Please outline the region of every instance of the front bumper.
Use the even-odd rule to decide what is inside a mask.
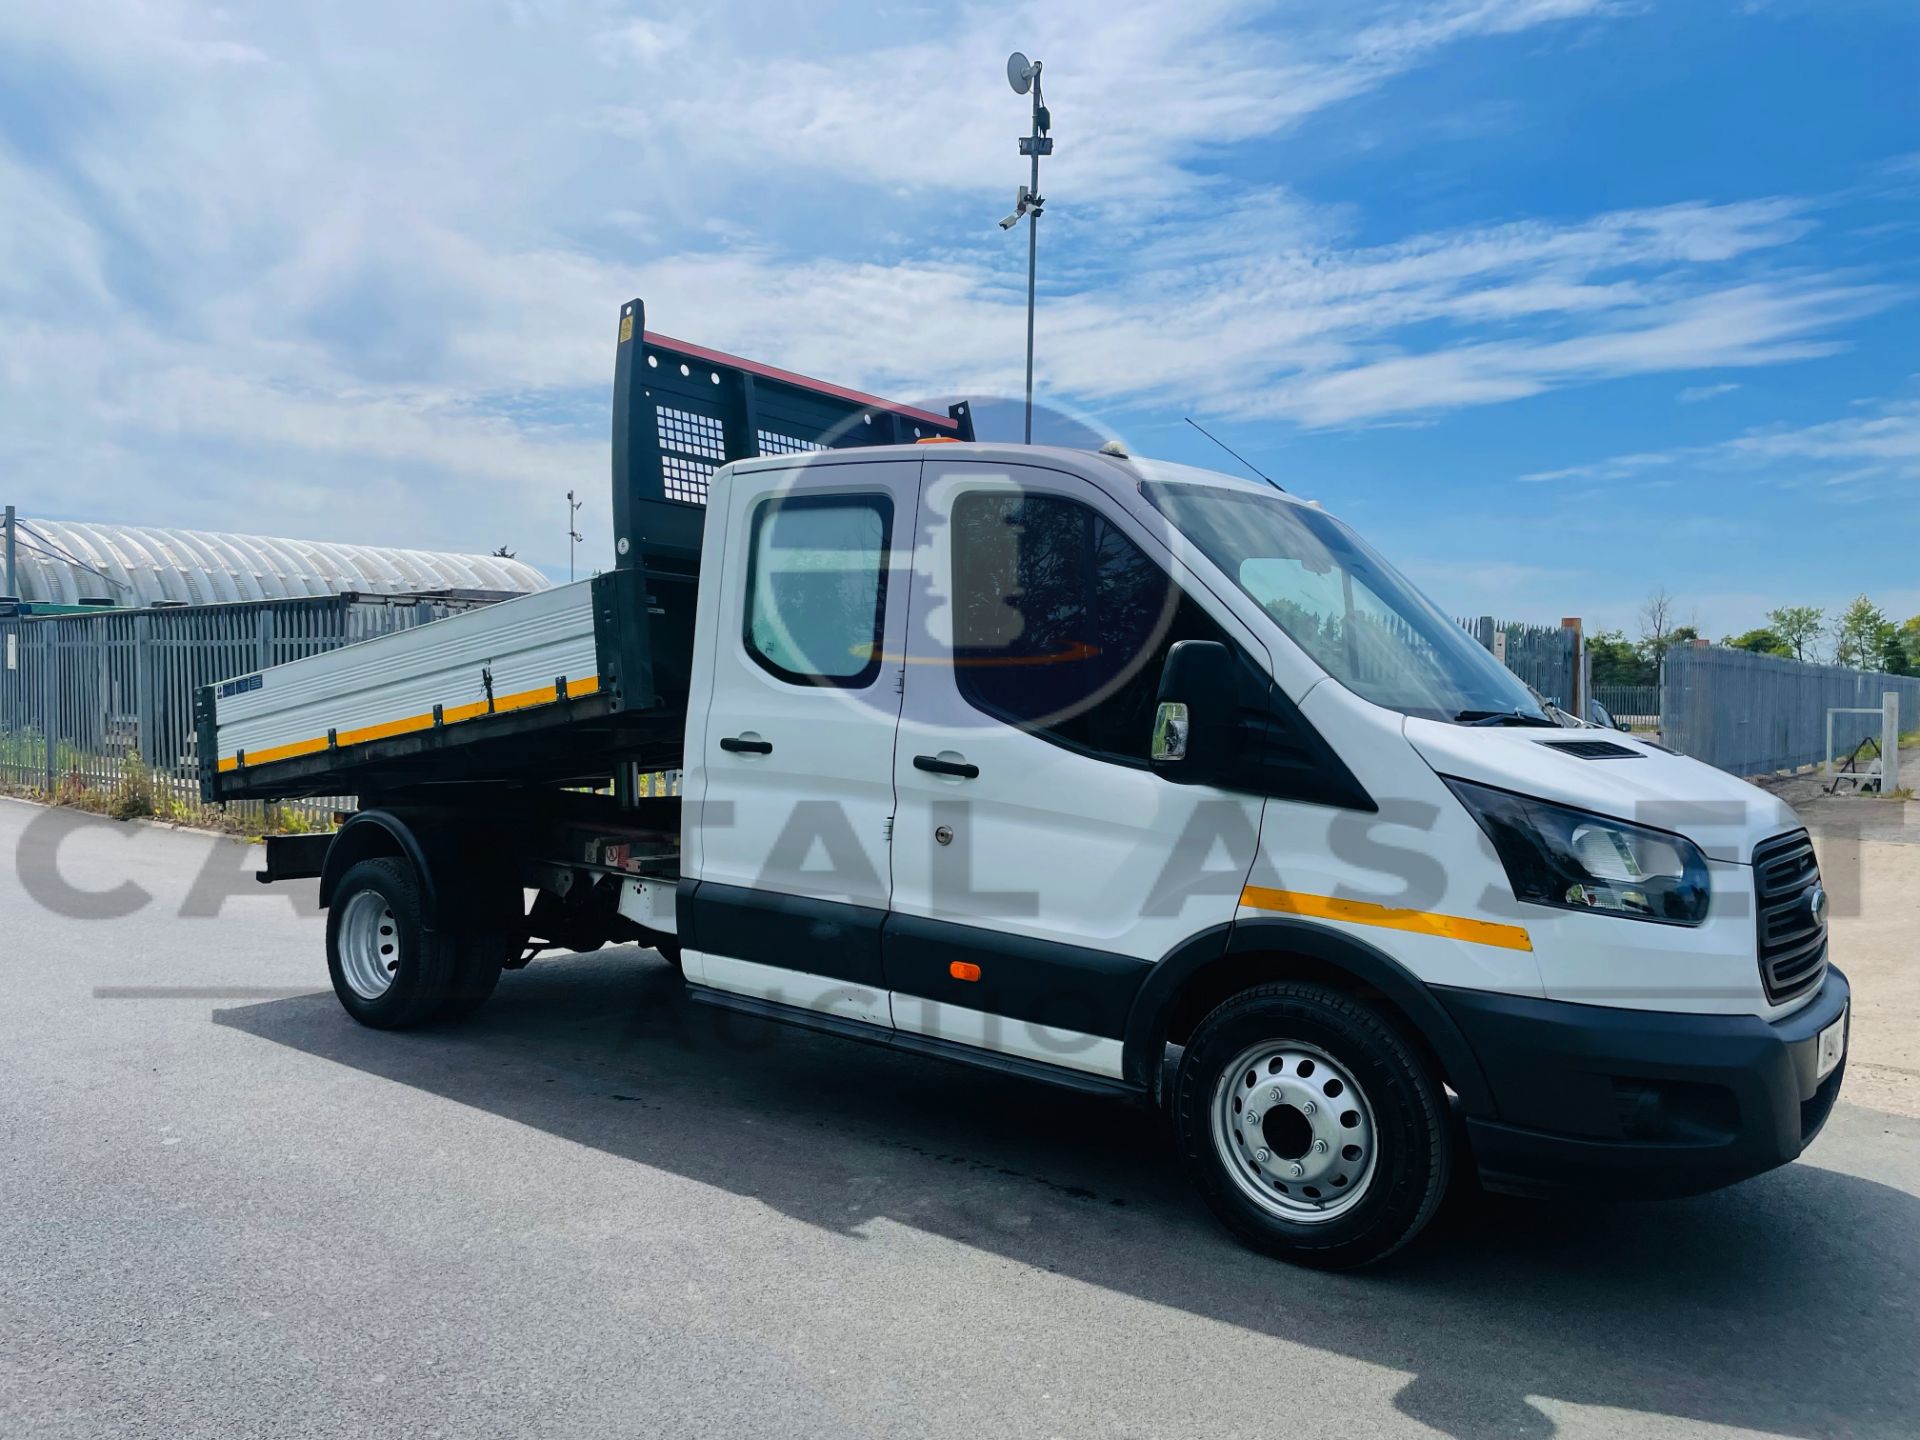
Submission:
[[[1465,1120],[1474,1158],[1487,1188],[1523,1194],[1566,1193],[1648,1198],[1709,1191],[1789,1162],[1805,1150],[1827,1119],[1843,1079],[1845,1062],[1819,1082],[1815,1078],[1818,1033],[1846,1012],[1851,990],[1842,972],[1830,967],[1820,988],[1803,1008],[1773,1023],[1757,1017],[1647,1012],[1444,988],[1434,991],[1472,1046],[1489,1083],[1496,1113]]]

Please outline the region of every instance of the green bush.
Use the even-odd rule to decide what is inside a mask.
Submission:
[[[328,815],[313,815],[287,804],[246,802],[228,806],[202,804],[189,780],[173,778],[152,768],[137,752],[125,752],[117,760],[83,752],[67,742],[56,743],[54,782],[50,794],[45,783],[46,750],[43,736],[32,730],[0,731],[0,792],[123,820],[149,819],[256,840],[269,834],[303,834],[332,828]],[[113,776],[110,785],[90,777]]]
[[[118,820],[154,817],[159,811],[157,788],[154,777],[137,752],[129,751],[122,759],[118,781],[108,800],[105,813]]]

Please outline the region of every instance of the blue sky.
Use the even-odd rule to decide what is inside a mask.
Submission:
[[[1039,344],[1042,399],[1149,454],[1232,468],[1181,419],[1190,413],[1286,484],[1352,520],[1453,611],[1629,627],[1656,586],[1712,635],[1748,627],[1779,602],[1837,606],[1864,589],[1898,616],[1920,613],[1920,10],[1905,0],[1359,0],[1274,3],[654,7],[603,1],[191,4],[13,0],[0,15],[0,490],[30,513],[470,550],[502,543],[564,575],[564,490],[582,491],[590,554],[607,548],[606,403],[617,305],[642,295],[654,328],[906,399],[1019,393],[1025,238],[995,228],[1020,178],[1024,106],[1001,78],[1011,48],[1043,58],[1059,151],[1047,167]]]

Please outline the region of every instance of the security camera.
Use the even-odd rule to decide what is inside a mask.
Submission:
[[[1001,229],[1011,230],[1027,212],[1031,204],[1031,196],[1028,186],[1023,184],[1017,187],[1015,211],[998,223]]]

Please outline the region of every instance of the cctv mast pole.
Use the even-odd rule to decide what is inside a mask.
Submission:
[[[1021,147],[1031,154],[1031,210],[1029,218],[1029,256],[1025,394],[1025,444],[1032,444],[1033,418],[1033,385],[1037,260],[1037,223],[1042,212],[1043,202],[1038,187],[1038,172],[1041,149],[1041,63],[1035,60],[1032,71],[1033,83],[1032,130]]]
[[[1029,255],[1026,364],[1025,442],[1032,444],[1033,420],[1033,379],[1037,261],[1037,222],[1045,204],[1038,190],[1039,157],[1052,153],[1053,142],[1047,133],[1050,129],[1050,113],[1042,97],[1040,78],[1043,65],[1015,51],[1006,65],[1009,82],[1016,94],[1032,93],[1032,127],[1029,136],[1019,139],[1020,154],[1031,157],[1030,185],[1022,188],[1014,214],[1001,224],[1008,228],[1024,216],[1029,221]]]

